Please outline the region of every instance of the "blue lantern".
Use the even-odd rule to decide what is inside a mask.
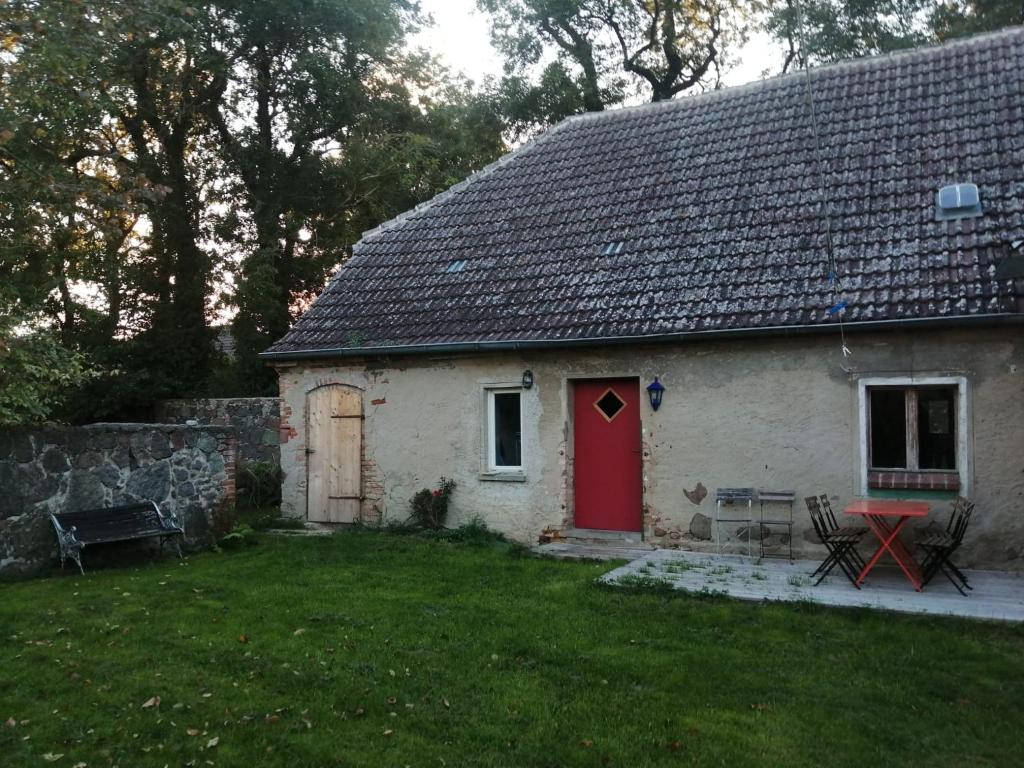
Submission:
[[[646,387],[649,397],[651,406],[654,411],[658,410],[661,404],[663,395],[665,388],[660,382],[658,377],[655,376],[654,381]]]

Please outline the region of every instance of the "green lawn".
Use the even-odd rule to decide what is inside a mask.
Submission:
[[[1024,713],[1024,630],[1013,626],[623,591],[593,584],[609,564],[559,562],[518,556],[503,545],[473,547],[370,532],[353,532],[320,539],[262,538],[258,546],[231,554],[205,554],[190,559],[0,586],[0,765],[7,766],[427,766],[634,766],[661,765],[772,766],[1020,766]]]

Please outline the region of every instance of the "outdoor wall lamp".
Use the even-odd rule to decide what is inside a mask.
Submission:
[[[522,377],[521,384],[524,389],[529,389],[533,386],[534,382],[534,373],[528,369],[523,372]]]
[[[647,390],[651,406],[654,411],[658,410],[661,404],[663,395],[665,388],[660,382],[658,377],[655,376],[654,381],[647,386]]]

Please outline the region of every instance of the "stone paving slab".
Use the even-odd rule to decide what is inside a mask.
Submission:
[[[879,566],[872,571],[861,590],[855,589],[837,569],[817,587],[809,576],[818,563],[807,561],[758,561],[740,556],[712,555],[674,550],[653,550],[600,577],[602,582],[615,586],[631,579],[655,579],[667,582],[679,590],[701,594],[719,594],[750,601],[805,601],[832,606],[873,608],[907,613],[943,615],[1024,623],[1024,574],[992,571],[965,571],[974,590],[967,597],[963,596],[940,574],[920,593],[916,592],[898,569]]]

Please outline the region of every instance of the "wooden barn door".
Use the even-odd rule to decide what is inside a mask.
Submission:
[[[574,523],[576,528],[639,532],[642,528],[642,468],[639,381],[631,379],[577,380],[574,385]]]
[[[362,398],[359,391],[338,384],[316,389],[309,393],[307,401],[307,451],[308,455],[307,516],[310,521],[334,523],[351,523],[359,519],[361,493]]]

